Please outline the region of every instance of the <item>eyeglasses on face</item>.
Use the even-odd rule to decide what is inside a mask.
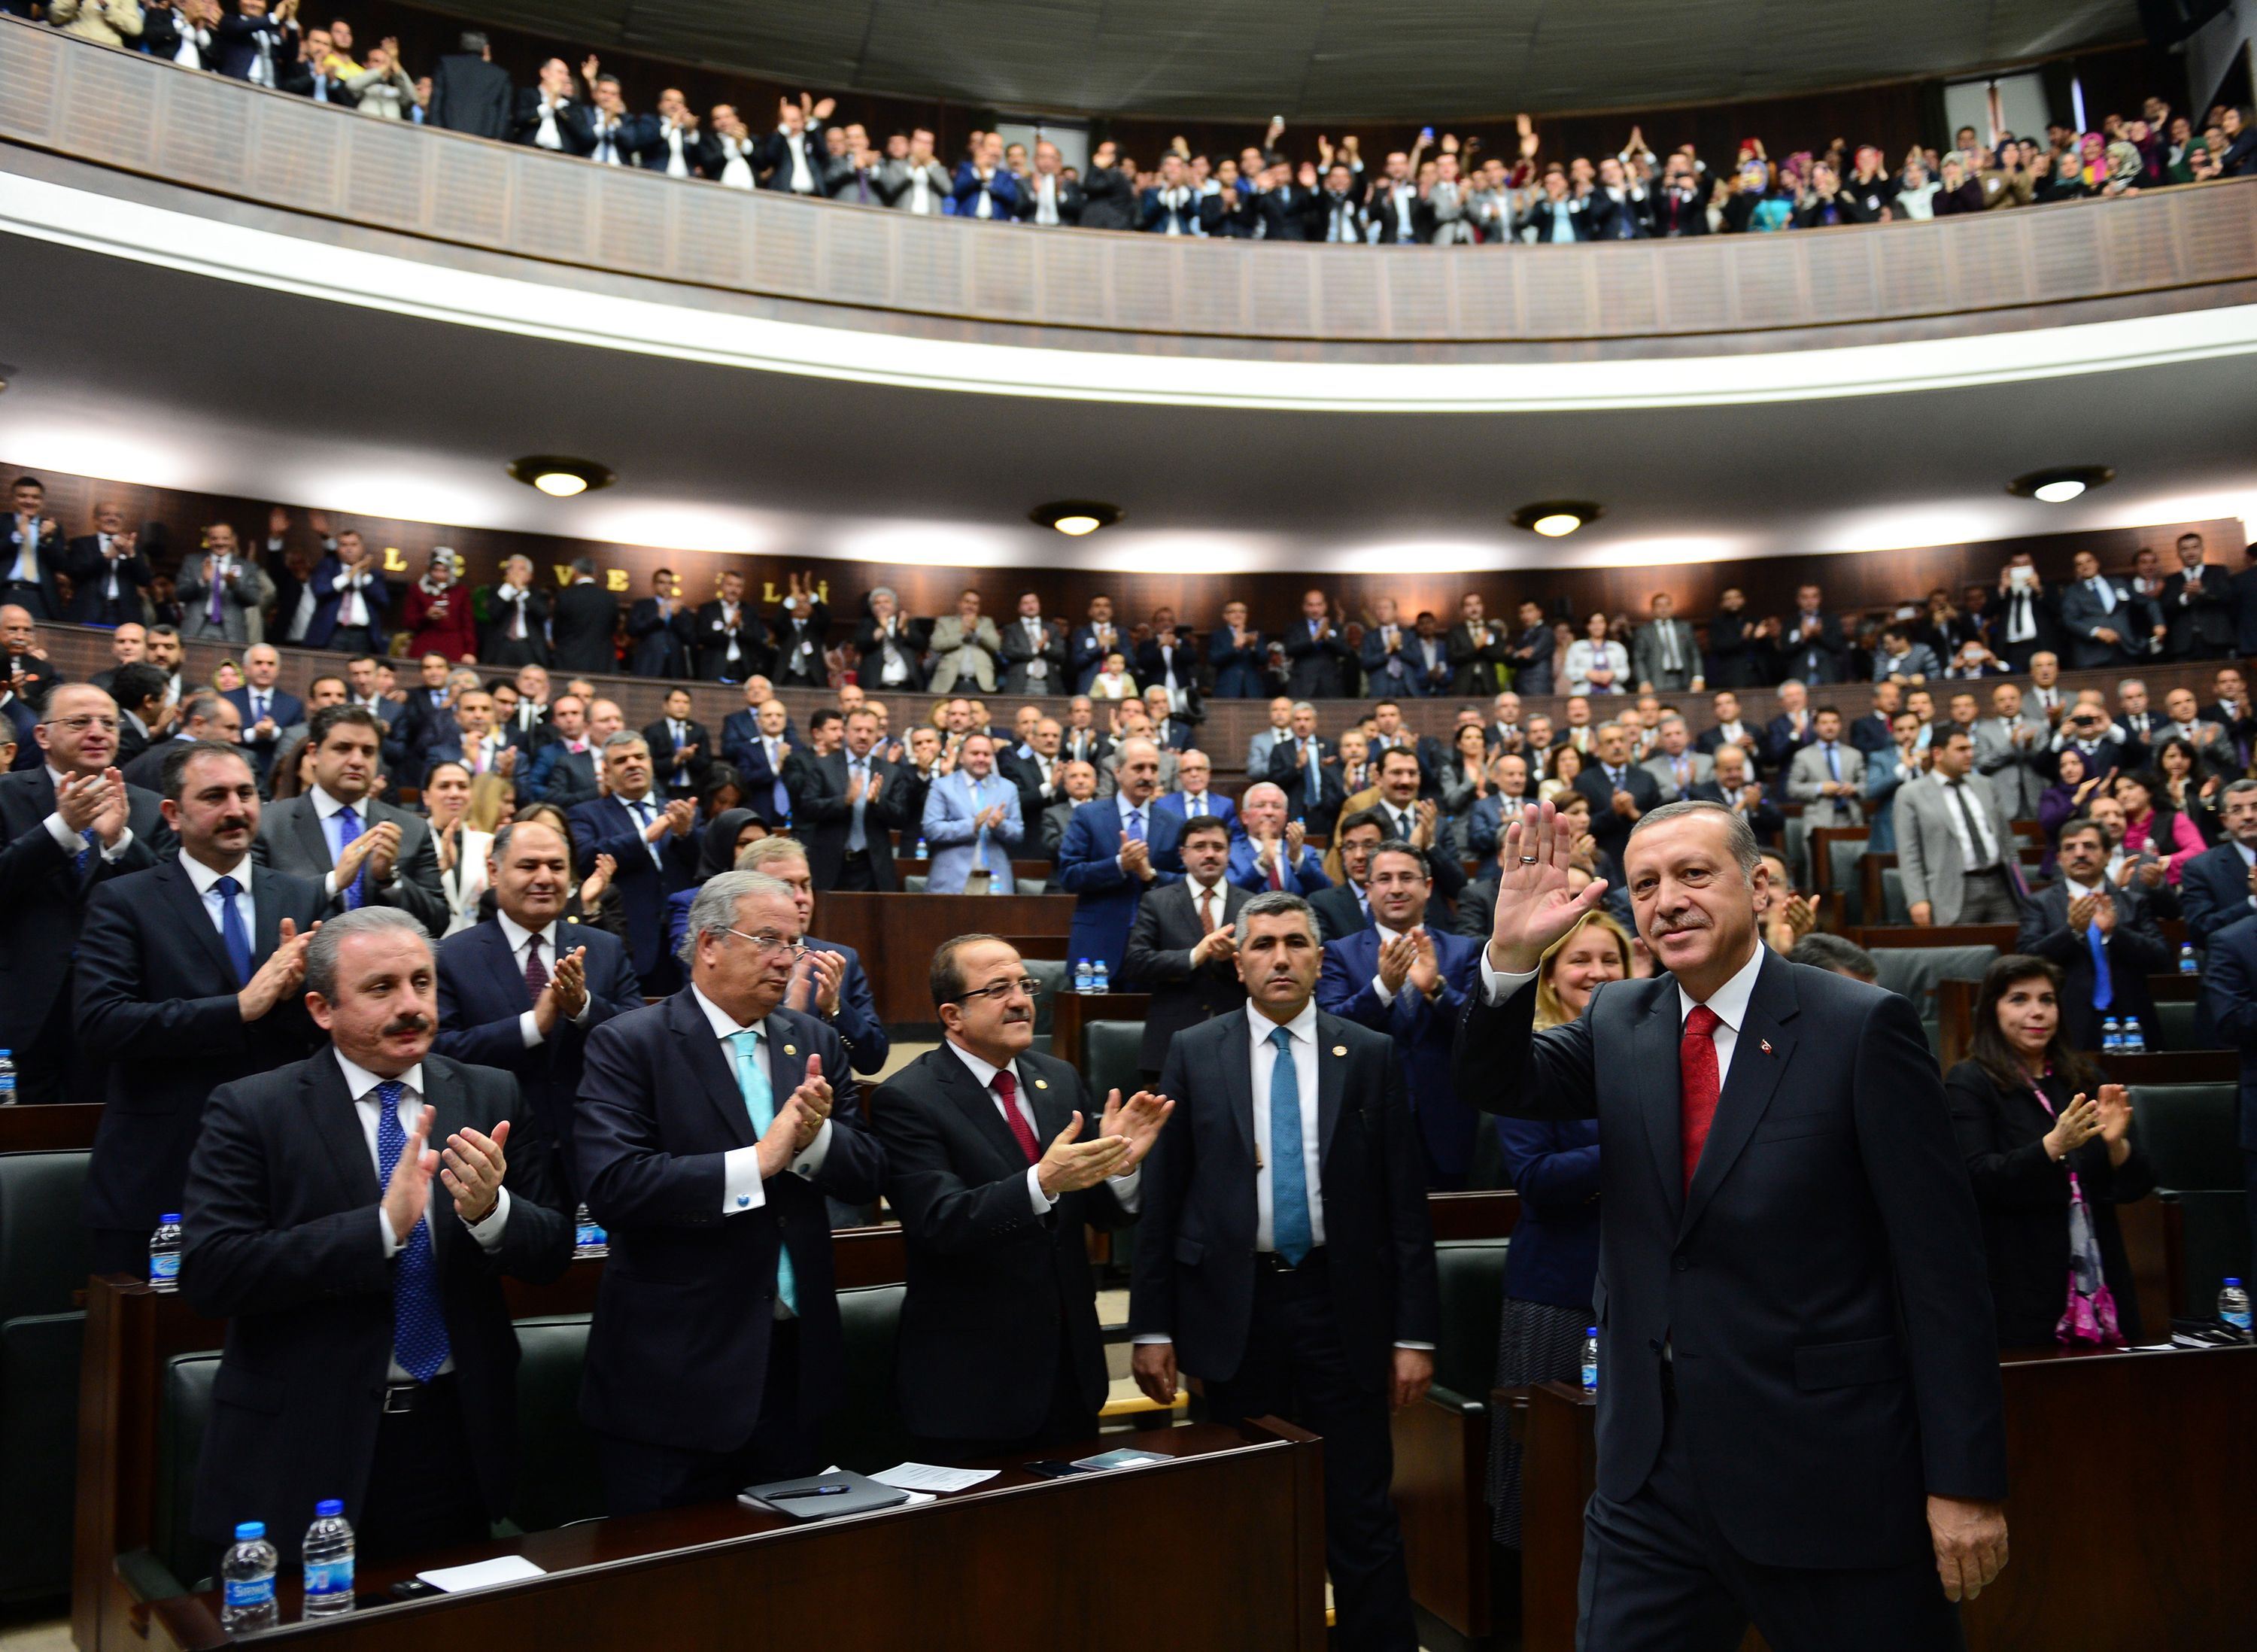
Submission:
[[[90,728],[98,728],[105,732],[117,733],[121,724],[117,718],[82,714],[65,718],[46,720],[44,726],[63,728],[77,733],[83,733]]]
[[[803,941],[788,940],[770,931],[764,931],[755,935],[730,928],[724,932],[746,940],[757,953],[766,955],[782,949],[795,961],[807,954],[810,949]]]
[[[973,999],[983,999],[997,1003],[1007,1001],[1015,994],[1022,993],[1029,999],[1040,997],[1042,983],[1029,975],[993,982],[987,986],[959,994],[949,1001],[962,1005]]]

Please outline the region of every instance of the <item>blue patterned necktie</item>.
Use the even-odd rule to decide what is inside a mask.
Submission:
[[[91,827],[81,830],[79,835],[85,844],[74,858],[74,870],[81,880],[88,875],[96,856],[97,837],[95,830]]]
[[[251,941],[236,901],[244,886],[233,876],[223,876],[215,881],[214,888],[222,897],[221,936],[240,985],[248,985],[254,971]]]
[[[394,1310],[394,1359],[419,1383],[428,1383],[450,1356],[450,1345],[442,1312],[428,1209],[396,1254],[393,1283]],[[379,1188],[386,1188],[408,1140],[399,1119],[399,1106],[405,1087],[396,1080],[379,1084],[378,1158]]]
[[[341,828],[337,852],[341,855],[344,847],[358,837],[361,831],[360,819],[354,808],[348,804],[338,810],[335,817]],[[344,910],[354,910],[364,904],[366,897],[367,864],[364,857],[352,881],[343,893]]]
[[[1311,806],[1318,805],[1320,796],[1320,777],[1317,750],[1313,741],[1304,742],[1304,748],[1307,754],[1307,761],[1304,772],[1305,801]]]
[[[1272,1163],[1272,1239],[1274,1250],[1291,1267],[1298,1267],[1314,1247],[1305,1160],[1303,1156],[1299,1087],[1290,1030],[1278,1026],[1268,1035],[1277,1050],[1270,1082],[1270,1154]]]
[[[735,1049],[739,1084],[756,1138],[764,1137],[774,1121],[775,1111],[771,1081],[756,1059],[761,1031],[756,1027],[729,1034],[729,1041]],[[787,1245],[782,1244],[782,1224],[778,1222],[780,1242],[777,1267],[777,1295],[790,1312],[797,1314],[796,1277]]]
[[[2111,1008],[2113,998],[2112,981],[2106,950],[2106,941],[2096,919],[2088,924],[2085,934],[2095,972],[2092,1001],[2096,1011],[2105,1012]]]

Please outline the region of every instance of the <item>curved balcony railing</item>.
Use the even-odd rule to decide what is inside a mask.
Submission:
[[[2257,274],[2257,180],[2183,187],[2130,197],[1874,227],[1610,244],[1377,250],[992,226],[691,183],[365,116],[0,18],[0,140],[249,202],[565,265],[827,307],[1073,334],[1157,334],[1229,340],[1453,347],[1795,333],[2112,301],[2117,313],[2244,301]]]

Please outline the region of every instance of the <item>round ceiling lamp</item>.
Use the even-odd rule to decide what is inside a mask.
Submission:
[[[1529,504],[1514,512],[1509,520],[1517,527],[1551,538],[1566,537],[1604,514],[1603,505],[1588,500],[1552,500]]]
[[[2098,465],[2058,467],[2028,473],[2011,480],[2006,490],[2010,494],[2049,504],[2064,504],[2078,498],[2090,490],[2113,481],[2115,474],[2112,467]]]
[[[1029,520],[1072,537],[1082,537],[1119,522],[1123,514],[1120,507],[1107,503],[1086,500],[1063,500],[1038,505],[1029,512]]]
[[[507,468],[512,477],[551,497],[567,498],[612,485],[618,478],[609,468],[591,461],[554,455],[528,456],[513,461]]]

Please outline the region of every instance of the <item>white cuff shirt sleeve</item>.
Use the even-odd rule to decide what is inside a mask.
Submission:
[[[496,1207],[484,1221],[474,1225],[465,1221],[462,1224],[484,1250],[491,1253],[499,1246],[510,1212],[512,1197],[506,1187],[499,1190]]]
[[[1042,1190],[1039,1179],[1039,1163],[1029,1167],[1026,1175],[1026,1183],[1033,1212],[1037,1215],[1048,1214],[1056,1201]]]
[[[788,1167],[790,1171],[805,1178],[811,1178],[819,1172],[832,1140],[833,1121],[827,1118],[810,1143],[795,1157]]]
[[[1108,1178],[1108,1183],[1117,1202],[1125,1212],[1133,1215],[1137,1213],[1141,1197],[1141,1165],[1124,1174]]]
[[[1481,956],[1481,973],[1487,1002],[1493,1006],[1501,1005],[1536,978],[1536,972],[1511,972],[1496,969],[1489,960],[1488,948],[1484,945]]]
[[[1386,986],[1381,975],[1376,971],[1371,980],[1371,989],[1379,1004],[1383,1007],[1391,1006],[1394,992]]]
[[[543,1041],[538,1024],[536,1012],[528,1010],[520,1013],[519,1020],[520,1033],[523,1047],[529,1049],[539,1046]]]
[[[723,1215],[734,1216],[764,1206],[765,1192],[759,1168],[757,1147],[745,1147],[725,1152],[723,1156],[724,1175]]]

